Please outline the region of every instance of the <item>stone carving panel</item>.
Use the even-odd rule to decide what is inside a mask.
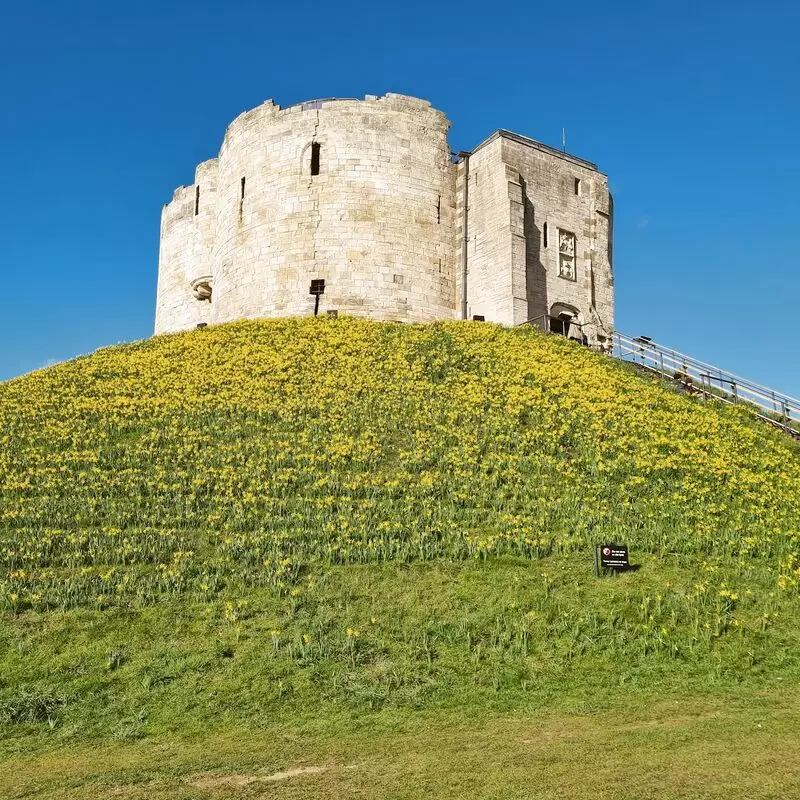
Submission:
[[[576,236],[572,233],[567,231],[559,230],[559,276],[565,279],[573,281],[577,279],[575,257],[576,247]]]

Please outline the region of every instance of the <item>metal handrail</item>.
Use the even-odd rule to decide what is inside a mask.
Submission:
[[[671,381],[677,381],[688,393],[701,394],[704,401],[712,399],[731,405],[744,404],[756,417],[773,425],[796,438],[800,438],[800,400],[782,393],[653,341],[647,337],[631,337],[616,331],[610,342],[594,343],[593,347],[620,360],[634,363],[638,366]],[[526,321],[520,325],[533,325],[550,333],[550,326],[539,324],[545,320],[561,320],[545,313]],[[583,327],[597,327],[596,322],[581,323],[570,321],[570,325],[580,330],[584,344],[588,343],[583,333]],[[699,380],[699,387],[694,381]]]
[[[627,352],[643,355],[649,350],[660,355],[666,355],[669,360],[686,368],[692,367],[698,370],[698,377],[703,376],[726,383],[739,386],[745,386],[768,398],[785,401],[791,406],[800,407],[800,400],[790,396],[786,395],[737,375],[653,342],[645,340],[640,337],[632,338],[615,331],[614,337],[621,349],[623,344],[627,345]],[[705,368],[708,372],[700,372],[698,368]]]
[[[671,380],[676,380],[687,389],[692,389],[706,400],[713,399],[733,405],[743,403],[753,407],[756,416],[800,438],[800,401],[794,398],[654,342],[646,337],[631,337],[616,331],[614,337],[614,356],[621,360],[630,361]],[[694,379],[699,379],[700,386],[695,386]]]
[[[692,362],[697,365],[717,372],[721,372],[735,379],[739,382],[748,383],[753,386],[767,391],[772,392],[771,388],[756,383],[734,373],[727,371],[720,370],[717,366],[707,363],[669,347],[660,344],[652,340],[641,337],[630,337],[615,331],[615,336],[621,336],[630,341],[638,344],[641,342],[655,349],[671,353],[676,356],[680,356],[680,360],[686,360]],[[800,405],[800,400],[786,395],[789,399]]]
[[[561,318],[550,315],[545,313],[546,314],[541,314],[522,323],[518,323],[517,327],[527,325],[538,325],[540,321],[545,319],[559,321],[567,323],[567,320],[561,320]],[[568,321],[568,324],[582,330],[585,327],[595,325],[595,323],[579,323],[573,319]]]

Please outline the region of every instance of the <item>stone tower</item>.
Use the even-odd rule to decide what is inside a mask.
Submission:
[[[281,109],[270,101],[236,119],[227,130],[219,156],[198,166],[193,186],[179,188],[163,211],[156,318],[156,334],[242,318],[299,315],[330,311],[387,320],[425,322],[438,319],[479,318],[511,325],[530,322],[595,344],[613,331],[613,281],[611,258],[613,208],[606,178],[595,165],[501,129],[468,153],[453,156],[447,143],[448,119],[426,101],[395,94],[358,100],[319,100]]]

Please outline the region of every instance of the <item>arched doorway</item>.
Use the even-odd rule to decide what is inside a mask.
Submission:
[[[556,303],[551,306],[549,317],[549,332],[582,342],[585,338],[582,332],[581,316],[579,311],[574,307],[561,303]]]

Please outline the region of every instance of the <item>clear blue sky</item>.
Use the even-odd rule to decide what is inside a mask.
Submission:
[[[153,325],[160,210],[177,185],[191,183],[196,163],[216,155],[226,126],[239,113],[271,97],[282,106],[317,97],[403,92],[429,99],[452,119],[451,146],[467,150],[500,126],[557,146],[566,126],[568,151],[595,162],[609,175],[616,202],[615,245],[617,328],[645,335],[800,397],[797,319],[800,294],[800,8],[796,2],[605,2],[541,3],[329,2],[275,3],[240,0],[141,0],[135,3],[0,0],[0,146],[4,160],[0,197],[2,294],[0,380],[104,345],[148,337]]]

